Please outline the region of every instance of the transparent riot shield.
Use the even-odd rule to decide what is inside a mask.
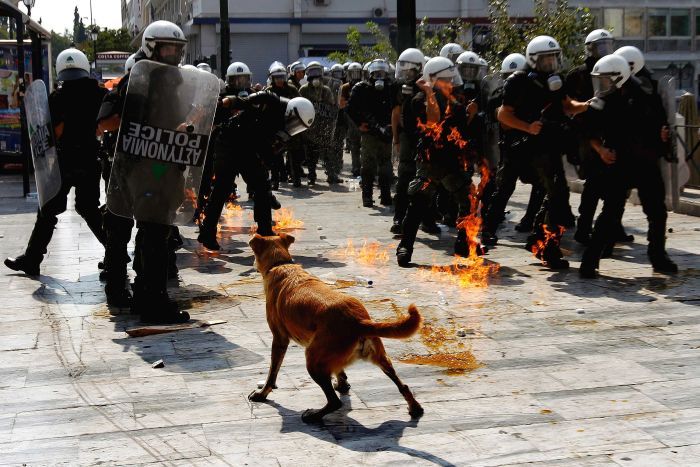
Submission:
[[[484,140],[484,155],[489,165],[489,169],[494,173],[500,160],[499,139],[499,124],[497,118],[497,111],[501,104],[502,89],[504,83],[499,73],[486,76],[482,81],[481,86],[481,101],[484,106],[486,130],[486,134]]]
[[[319,148],[332,148],[334,143],[334,134],[339,110],[337,105],[333,105],[323,102],[314,102],[315,114],[314,122],[308,131],[308,140]]]
[[[35,80],[27,88],[24,101],[28,130],[40,207],[44,207],[47,203],[57,195],[61,187],[61,176],[53,133],[46,86],[42,80]]]
[[[196,204],[219,92],[219,82],[215,75],[194,70],[184,69],[142,59],[131,69],[107,195],[107,208],[115,214],[145,222],[183,225],[191,221]]]
[[[658,93],[661,98],[666,114],[667,120],[671,126],[675,121],[675,116],[677,111],[676,88],[676,83],[675,78],[665,75],[659,79],[657,86]]]

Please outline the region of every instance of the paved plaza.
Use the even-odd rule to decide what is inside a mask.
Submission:
[[[584,282],[576,274],[582,250],[567,232],[564,244],[573,269],[555,273],[545,270],[522,246],[526,236],[512,230],[524,210],[529,188],[519,185],[499,237],[503,240],[485,257],[486,285],[450,269],[454,229],[438,237],[419,232],[412,269],[400,269],[395,263],[390,208],[362,208],[359,188],[354,182],[330,188],[323,181],[312,189],[283,186],[278,198],[303,225],[289,231],[297,239],[290,249],[297,262],[335,287],[363,300],[374,319],[393,319],[414,302],[426,320],[422,331],[406,341],[383,340],[398,372],[426,410],[422,419],[412,421],[397,387],[376,367],[360,362],[347,370],[351,389],[341,410],[326,417],[323,426],[303,424],[300,413],[326,403],[322,392],[306,373],[303,348],[291,345],[268,403],[250,403],[246,398],[267,375],[271,338],[265,318],[263,286],[248,246],[252,213],[242,185],[242,210],[228,209],[218,254],[206,253],[196,241],[195,226],[180,228],[186,243],[178,253],[180,283],[172,283],[171,293],[196,320],[225,320],[221,325],[137,338],[124,333],[139,322],[125,310],[108,310],[96,267],[104,251],[72,208],[61,217],[38,280],[3,268],[0,274],[0,465],[247,465],[256,466],[387,465],[688,466],[700,464],[700,219],[669,213],[668,251],[682,271],[672,278],[653,273],[646,259],[646,221],[640,207],[628,205],[624,223],[636,242],[615,249],[613,259],[601,261],[601,278]],[[4,174],[0,178],[0,256],[22,253],[35,218],[36,201],[21,199],[21,178]],[[571,204],[578,207],[578,195],[572,194]]]

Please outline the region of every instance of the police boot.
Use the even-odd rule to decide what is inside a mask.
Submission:
[[[488,246],[492,246],[496,245],[498,241],[498,237],[493,233],[485,231],[482,231],[481,236],[481,241],[484,245]]]
[[[421,224],[421,225],[420,229],[424,232],[433,235],[438,235],[442,233],[441,229],[434,220],[424,220]]]
[[[36,259],[23,254],[15,258],[9,257],[5,259],[4,264],[13,271],[21,271],[30,276],[36,276],[40,275],[40,267],[41,259]]]
[[[394,218],[393,223],[390,229],[391,234],[400,235],[402,232],[402,221],[403,220]]]
[[[516,232],[524,233],[531,232],[534,224],[534,218],[529,218],[531,217],[524,216],[514,228]]]
[[[383,206],[391,206],[393,205],[393,201],[392,199],[390,186],[382,186],[380,190],[380,204]]]
[[[410,265],[413,249],[412,247],[404,246],[403,247],[400,243],[396,251],[397,262],[400,267],[407,267]]]
[[[563,255],[557,241],[549,240],[545,246],[541,256],[542,260],[546,266],[553,270],[563,270],[569,268],[569,262],[563,258]]]
[[[363,207],[372,207],[374,203],[373,200],[373,187],[372,183],[368,182],[364,182],[362,185],[362,197]]]
[[[663,244],[659,245],[659,244],[650,243],[647,251],[649,259],[655,272],[667,274],[674,274],[678,272],[678,267],[670,258],[667,253]]]
[[[458,232],[457,238],[455,242],[454,249],[455,254],[462,257],[469,257],[470,252],[469,243],[465,229],[459,229]],[[477,243],[475,246],[475,252],[479,257],[486,253],[485,248],[481,245]]]
[[[630,243],[634,241],[634,236],[630,234],[627,234],[623,226],[620,223],[620,227],[619,230],[615,239],[616,242],[621,243]]]
[[[584,252],[581,264],[579,268],[579,273],[580,277],[587,279],[595,279],[597,276],[597,270],[599,267],[600,252],[599,248],[589,246]]]
[[[108,306],[120,308],[132,308],[132,296],[127,286],[127,282],[126,277],[122,277],[118,278],[112,278],[108,277],[105,287],[105,292]]]
[[[216,230],[210,228],[206,221],[200,225],[200,232],[197,238],[198,242],[200,242],[207,250],[217,251],[221,248],[216,238]]]
[[[153,324],[174,324],[189,322],[190,317],[189,313],[183,310],[179,310],[178,304],[169,298],[166,291],[153,291],[148,289],[144,289],[140,292],[135,294],[133,301],[132,311],[139,314],[142,322]]]
[[[270,201],[270,205],[271,209],[276,210],[282,209],[281,208],[281,204],[273,193],[270,190],[269,195]]]

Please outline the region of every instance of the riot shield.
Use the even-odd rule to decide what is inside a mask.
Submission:
[[[35,173],[35,177],[40,207],[44,207],[47,203],[57,195],[61,187],[61,176],[53,133],[46,86],[42,80],[35,80],[27,88],[24,101],[30,143]]]
[[[145,222],[185,225],[191,220],[195,209],[219,92],[219,82],[215,75],[171,66],[147,60],[141,60],[131,69],[107,195],[107,208],[115,214]]]
[[[482,80],[481,87],[481,100],[484,106],[486,129],[486,134],[484,140],[484,155],[489,164],[490,170],[495,171],[498,165],[500,158],[499,141],[500,137],[499,130],[499,124],[496,115],[501,103],[500,95],[502,95],[503,83],[502,77],[498,74],[494,74],[486,77]]]
[[[676,85],[675,78],[665,75],[659,79],[657,86],[658,93],[661,98],[666,114],[669,125],[673,125],[675,122],[675,116],[677,111],[676,90]]]
[[[331,105],[325,102],[314,102],[315,114],[314,122],[307,132],[309,141],[319,148],[327,148],[332,149],[334,141],[334,134],[339,110],[337,105]]]

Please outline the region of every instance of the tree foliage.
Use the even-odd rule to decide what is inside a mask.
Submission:
[[[463,40],[470,25],[462,21],[461,18],[452,19],[448,23],[435,28],[430,28],[427,17],[424,17],[421,21],[416,30],[416,40],[417,48],[421,50],[426,56],[438,56],[441,49],[445,44],[450,42],[457,43],[463,46],[465,50],[469,49],[470,43]]]
[[[130,52],[135,52],[135,50],[130,44],[131,38],[127,30],[122,28],[118,29],[111,29],[107,28],[103,29],[99,29],[96,45],[97,52],[117,51]],[[88,39],[75,45],[85,53],[90,61],[94,60],[93,46],[92,41]]]
[[[583,43],[586,34],[594,28],[594,19],[588,8],[570,7],[568,0],[554,0],[553,4],[544,0],[534,0],[534,18],[532,22],[527,24],[517,24],[509,14],[510,0],[489,0],[489,18],[492,30],[491,39],[486,59],[493,67],[497,67],[505,56],[514,52],[524,53],[527,42],[538,35],[548,35],[554,37],[561,45],[565,60],[565,64],[568,68],[577,66],[583,62],[585,58]]]
[[[396,52],[391,44],[390,38],[384,32],[376,22],[368,21],[366,25],[369,35],[373,38],[374,45],[368,45],[362,44],[362,34],[358,28],[352,26],[347,29],[346,40],[348,47],[347,53],[337,51],[328,55],[328,58],[337,62],[342,63],[349,61],[355,61],[361,63],[365,63],[374,59],[381,58],[395,61],[397,57]]]

